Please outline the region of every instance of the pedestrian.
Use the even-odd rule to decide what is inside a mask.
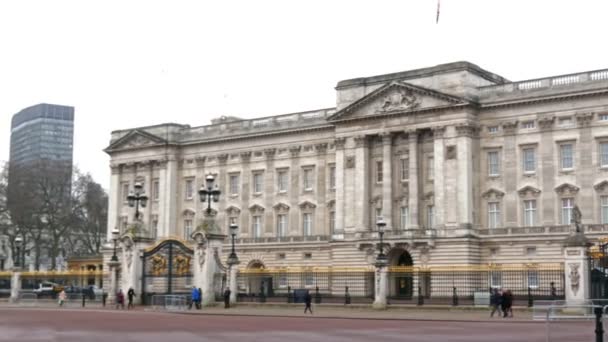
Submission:
[[[496,313],[497,311],[499,318],[501,315],[502,295],[498,289],[494,288],[490,297],[491,312],[490,317],[493,317],[494,313]]]
[[[555,284],[554,282],[550,282],[550,299],[554,301],[555,300],[557,299],[557,296]]]
[[[198,288],[198,295],[197,308],[199,311],[202,307],[202,300],[203,296],[202,289],[200,288]]]
[[[513,318],[513,314],[512,307],[513,297],[511,291],[507,289],[503,292],[502,299],[503,316],[504,318],[509,317]]]
[[[305,296],[305,308],[304,313],[306,313],[308,309],[308,312],[309,310],[311,314],[313,314],[311,306],[312,301],[312,297],[308,291]]]
[[[63,288],[59,294],[59,306],[62,307],[66,299],[66,293],[64,289]]]
[[[195,287],[193,286],[191,293],[191,301],[189,307],[191,310],[193,305],[198,309],[199,304],[198,304],[200,296],[199,290]]]
[[[226,289],[223,294],[224,298],[225,309],[228,309],[230,306],[230,298],[231,292],[229,288],[226,288]]]
[[[116,295],[116,308],[117,310],[120,306],[121,309],[124,309],[124,294],[121,288]]]
[[[136,295],[132,287],[128,290],[127,294],[128,300],[128,304],[127,309],[133,308],[134,307],[133,302],[133,300]]]

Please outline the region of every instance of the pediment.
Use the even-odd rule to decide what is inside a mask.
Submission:
[[[594,185],[594,189],[597,191],[603,191],[608,190],[608,180],[604,180]]]
[[[226,211],[228,214],[229,215],[239,215],[241,211],[240,208],[237,207],[233,205],[230,205],[226,210]]]
[[[387,84],[381,87],[337,112],[328,118],[329,121],[333,121],[378,115],[405,113],[430,109],[437,109],[472,104],[468,100],[450,95],[426,88],[415,86],[404,82],[396,81]]]
[[[299,205],[300,208],[306,210],[311,210],[317,207],[316,206],[314,203],[313,203],[309,201],[302,201]]]
[[[567,195],[575,194],[579,191],[579,187],[577,187],[571,184],[567,183],[564,183],[555,188],[555,190],[558,194]]]
[[[254,204],[249,207],[249,211],[253,213],[262,213],[264,212],[264,208],[261,206],[257,204]]]
[[[537,196],[542,191],[532,186],[527,185],[529,186],[525,186],[518,190],[519,195],[523,197],[524,196]]]
[[[279,211],[288,211],[290,207],[287,204],[280,202],[273,206],[274,210]]]
[[[152,146],[159,145],[163,145],[167,143],[166,140],[157,136],[141,130],[137,129],[131,131],[124,136],[115,141],[109,146],[105,149],[106,152],[110,152],[118,150],[147,147]]]
[[[503,197],[504,196],[504,192],[501,191],[493,188],[490,188],[482,194],[482,198],[491,199],[499,199]]]

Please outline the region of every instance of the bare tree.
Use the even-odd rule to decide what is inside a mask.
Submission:
[[[108,196],[100,184],[96,183],[93,179],[90,174],[82,174],[76,170],[72,189],[72,193],[74,234],[70,234],[69,242],[73,253],[78,254],[99,254],[100,252],[107,225]]]

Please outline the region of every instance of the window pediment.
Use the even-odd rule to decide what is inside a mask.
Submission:
[[[329,200],[326,205],[328,209],[329,208],[331,210],[335,208],[335,200],[331,199],[333,200]]]
[[[283,203],[280,202],[280,203],[275,204],[273,207],[275,211],[280,212],[285,212],[289,211],[289,207],[290,208],[287,204]]]
[[[182,216],[188,218],[194,217],[196,212],[195,211],[195,210],[191,208],[187,208],[182,212]]]
[[[556,193],[560,194],[561,195],[574,195],[579,192],[579,187],[577,187],[571,184],[567,183],[564,183],[555,188]]]
[[[379,195],[374,197],[370,200],[370,204],[371,204],[375,206],[383,204],[382,203],[382,196]]]
[[[541,192],[541,190],[529,185],[527,186],[525,186],[518,190],[518,195],[519,193],[520,197],[529,197],[527,196],[537,197]]]
[[[600,192],[607,191],[608,191],[608,180],[604,180],[594,185],[594,189],[597,191],[602,191]]]
[[[249,211],[253,214],[261,214],[263,213],[265,209],[261,206],[257,204],[254,204],[249,207]]]
[[[489,199],[502,199],[505,193],[501,191],[494,188],[491,188],[483,193],[482,194],[482,198]]]
[[[309,201],[304,201],[300,203],[299,202],[299,207],[304,210],[311,210],[317,207],[316,206],[314,203],[313,203]]]
[[[239,215],[241,211],[238,207],[234,206],[229,206],[226,210],[227,214],[231,216],[235,215]]]

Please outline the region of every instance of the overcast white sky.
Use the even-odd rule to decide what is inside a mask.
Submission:
[[[108,145],[111,130],[170,122],[189,124],[193,126],[208,124],[211,118],[223,115],[234,115],[250,118],[335,106],[334,87],[339,80],[407,70],[465,59],[513,81],[597,69],[608,68],[608,0],[442,0],[439,24],[435,23],[437,0],[307,1],[175,1],[84,1],[52,1],[2,0],[0,6],[0,160],[9,160],[10,117],[23,108],[42,102],[75,106],[76,111],[74,161],[84,172],[90,172],[106,189],[109,183],[109,157],[101,150]]]

